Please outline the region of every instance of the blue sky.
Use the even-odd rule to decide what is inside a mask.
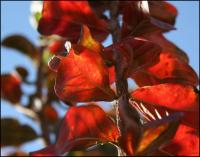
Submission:
[[[176,26],[177,30],[166,34],[166,37],[172,41],[187,53],[190,59],[190,64],[195,70],[199,75],[199,2],[195,1],[191,2],[185,1],[171,1],[171,3],[175,5],[179,11],[179,14],[177,19]],[[16,34],[21,34],[27,37],[37,45],[37,39],[39,35],[36,30],[31,27],[29,21],[30,11],[29,13],[30,5],[30,1],[23,1],[19,2],[13,1],[2,1],[1,4],[1,40],[9,35]],[[9,72],[14,70],[16,65],[22,65],[27,67],[30,72],[29,81],[34,80],[36,72],[32,67],[33,65],[30,59],[18,53],[14,50],[1,47],[1,73]],[[9,103],[5,101],[1,101],[1,117],[7,116],[17,118],[23,123],[33,124],[32,121],[19,114],[13,109]],[[42,146],[42,141],[36,142],[29,145],[22,146],[24,150],[29,151],[36,150]],[[34,91],[33,87],[24,85],[22,89],[30,93]],[[40,131],[37,125],[32,125],[37,132],[41,132]],[[110,41],[109,39],[106,43],[107,46]],[[24,101],[26,101],[26,97],[23,97]]]

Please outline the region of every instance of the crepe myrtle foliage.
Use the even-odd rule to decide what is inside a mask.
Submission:
[[[30,156],[93,155],[116,155],[121,156],[132,155],[139,156],[147,155],[151,156],[162,155],[199,155],[199,117],[199,96],[197,88],[198,82],[198,76],[189,64],[189,60],[186,53],[164,37],[163,34],[175,29],[175,23],[177,15],[177,9],[169,3],[164,1],[43,1],[42,6],[42,11],[32,14],[40,34],[40,45],[36,46],[23,36],[19,35],[12,35],[2,41],[2,45],[16,49],[32,59],[37,71],[36,81],[30,82],[27,78],[29,73],[25,67],[17,67],[15,72],[1,75],[1,96],[12,103],[16,108],[20,109],[21,113],[32,119],[41,126],[41,134],[37,134],[30,126],[21,124],[13,119],[2,119],[1,146],[11,145],[18,146],[23,143],[41,137],[47,146],[36,151],[30,152]],[[29,102],[21,106],[21,96],[25,95],[21,88],[22,83],[37,87],[34,94],[27,95]],[[102,43],[109,36],[113,37],[109,46],[104,47]],[[59,111],[55,108],[62,108],[66,113],[65,117],[60,116]],[[127,78],[134,80],[136,87],[131,88]],[[101,108],[103,100],[107,110]],[[56,136],[55,140],[49,137]],[[13,130],[17,131],[13,135]]]

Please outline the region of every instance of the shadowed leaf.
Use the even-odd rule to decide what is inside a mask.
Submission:
[[[39,22],[39,24],[38,29],[40,33],[44,35],[48,35],[57,34],[63,37],[65,37],[72,42],[76,42],[77,41],[80,34],[82,24],[86,24],[91,30],[91,31],[95,38],[101,41],[105,39],[108,34],[107,28],[107,24],[105,20],[99,18],[93,11],[90,7],[89,3],[86,1],[79,1],[81,2],[73,1],[61,1],[57,2],[53,1],[44,1],[43,6],[42,16]]]
[[[21,125],[17,120],[13,119],[5,118],[6,119],[1,119],[1,146],[7,146],[11,145],[18,146],[24,143],[34,139],[37,138],[37,135],[33,129],[27,125]]]
[[[19,35],[13,35],[6,37],[2,42],[1,44],[4,46],[15,49],[28,56],[35,59],[37,57],[38,53],[37,54],[38,50],[37,49],[33,43],[23,36]]]
[[[85,105],[87,106],[72,107],[69,109],[66,115],[60,130],[56,144],[48,147],[39,151],[38,151],[31,153],[32,156],[49,155],[62,155],[69,151],[74,150],[86,148],[92,145],[96,144],[96,142],[106,142],[111,141],[115,142],[119,136],[119,133],[117,128],[113,122],[110,118],[106,116],[105,112],[99,107],[95,105]]]
[[[20,88],[21,80],[18,75],[17,75],[14,73],[10,74],[5,74],[1,75],[1,97],[11,102],[12,103],[17,103],[19,102],[22,95],[21,86]]]
[[[149,7],[150,15],[153,16],[153,17],[170,24],[173,25],[175,24],[177,14],[178,14],[177,10],[173,5],[168,2],[160,1],[149,1]]]
[[[138,38],[128,37],[130,38],[126,38],[123,40],[108,47],[104,48],[103,54],[106,59],[112,62],[116,62],[114,56],[114,50],[116,49],[120,52],[122,56],[121,56],[123,60],[122,64],[126,67],[126,77],[128,77],[132,75],[137,71],[139,71],[142,69],[158,62],[160,50],[161,50],[159,46],[152,42],[144,39],[142,38]],[[114,79],[114,73],[110,73],[110,78],[112,78]],[[112,72],[112,68],[111,67],[110,72]],[[109,80],[112,82],[115,80],[111,80]]]
[[[122,2],[123,6],[122,8],[123,21],[122,25],[121,38],[124,38],[131,35],[132,36],[140,36],[151,33],[159,32],[163,32],[168,31],[173,29],[175,28],[171,25],[163,21],[160,21],[160,20],[150,16],[152,15],[149,13],[149,9],[148,2],[140,1],[125,1],[127,2]],[[130,15],[134,15],[134,17],[130,18]]]
[[[16,69],[17,73],[21,76],[22,80],[26,80],[29,73],[28,73],[27,69],[26,69],[23,67],[16,67]]]

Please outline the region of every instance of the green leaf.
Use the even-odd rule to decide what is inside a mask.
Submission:
[[[17,120],[9,118],[4,118],[6,119],[1,119],[1,146],[6,146],[11,145],[18,146],[24,143],[25,142],[32,140],[38,137],[37,136],[37,135],[33,129],[27,125],[21,125]]]

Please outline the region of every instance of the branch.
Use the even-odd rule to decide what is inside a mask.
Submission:
[[[122,134],[126,134],[127,128],[125,127],[133,128],[131,129],[135,128],[135,130],[134,130],[137,135],[140,136],[140,119],[139,115],[136,110],[129,105],[129,100],[128,83],[125,74],[126,69],[128,68],[126,62],[123,61],[123,57],[121,53],[117,50],[119,49],[114,48],[115,66],[115,71],[116,85],[118,100],[119,108],[118,106],[119,114],[119,126]],[[113,6],[112,8],[110,11],[111,22],[110,20],[111,31],[113,42],[114,43],[119,41],[120,39],[120,35],[121,31],[119,23],[118,15],[118,11],[119,1],[113,1],[116,3],[111,5]]]

